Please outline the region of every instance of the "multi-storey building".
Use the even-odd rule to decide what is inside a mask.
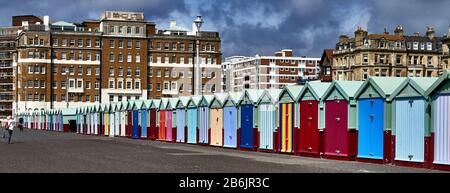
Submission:
[[[446,69],[450,69],[450,27],[448,32],[442,41],[442,49],[443,53],[442,58],[442,63],[444,67],[442,68]]]
[[[100,103],[100,74],[101,34],[98,27],[86,26],[86,24],[77,24],[61,21],[51,22],[48,16],[44,16],[43,23],[30,24],[22,26],[22,30],[18,37],[17,44],[18,55],[17,66],[17,78],[16,100],[18,110],[27,109],[39,109],[69,107],[74,107],[89,103]],[[22,19],[28,19],[28,17]]]
[[[319,63],[320,72],[319,73],[319,79],[323,82],[330,82],[333,80],[332,75],[332,71],[333,53],[334,49],[325,49],[322,55],[321,59]]]
[[[345,35],[341,35],[333,53],[333,79],[340,80],[364,80],[371,76],[397,76],[434,77],[439,75],[442,71],[441,59],[442,49],[442,37],[436,37],[433,27],[428,27],[425,36],[421,36],[419,32],[410,36],[404,35],[403,27],[399,26],[395,29],[394,34],[390,34],[386,31],[382,34],[371,34],[359,27],[355,32],[355,35],[352,39]]]
[[[15,42],[17,34],[18,28],[16,27],[0,27],[0,120],[5,120],[8,116],[12,115],[13,93],[13,88],[14,86],[13,81],[13,63],[15,52]]]
[[[13,24],[18,30],[12,38],[16,40],[17,62],[12,62],[14,78],[14,94],[15,98],[13,107],[19,111],[66,107],[76,107],[87,103],[114,102],[135,99],[141,99],[188,95],[193,94],[193,69],[196,59],[195,55],[196,41],[198,37],[200,44],[200,64],[202,71],[203,94],[221,92],[220,85],[220,71],[221,57],[220,38],[218,32],[199,31],[194,27],[192,31],[179,27],[173,21],[169,29],[163,30],[157,30],[154,23],[145,20],[143,12],[127,12],[105,11],[99,20],[86,20],[81,23],[73,23],[62,21],[52,21],[48,16],[40,17],[29,15],[13,17]]]
[[[198,32],[194,24],[192,31],[176,25],[176,21],[171,21],[169,29],[159,30],[153,35],[150,38],[151,43],[149,47],[148,72],[149,81],[148,86],[149,96],[155,98],[177,96],[188,96],[194,94],[194,66],[196,62],[196,41],[198,37],[200,43],[199,47],[200,59],[200,73],[202,80],[201,94],[208,94],[216,92],[221,92],[221,55],[221,41],[218,32],[210,32],[204,31]]]
[[[318,79],[318,75],[319,69],[318,64],[321,58],[294,57],[292,50],[288,49],[281,50],[283,51],[275,52],[275,56],[261,56],[257,55],[254,57],[237,56],[226,58],[224,63],[222,65],[223,73],[222,71],[224,81],[223,85],[226,91],[241,91],[244,89],[271,89],[269,88],[281,89],[287,85],[296,84],[301,79],[307,79],[314,80]]]
[[[102,80],[101,84],[102,90],[102,101],[120,101],[132,99],[147,99],[147,41],[147,26],[154,26],[154,23],[144,21],[144,14],[140,12],[116,12],[108,11],[103,13],[100,22],[100,28],[103,33],[102,38]]]

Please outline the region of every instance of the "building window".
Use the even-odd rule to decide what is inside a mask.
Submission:
[[[132,55],[129,53],[127,56],[127,62],[130,63],[132,62]]]
[[[140,49],[141,47],[141,42],[140,41],[136,41],[136,49]],[[138,29],[137,27],[136,29]]]
[[[164,45],[164,50],[169,50],[169,43],[166,42]]]
[[[122,53],[119,53],[118,56],[118,62],[123,62],[123,57]]]
[[[111,53],[109,55],[109,60],[110,62],[114,62],[114,55],[115,54]]]
[[[157,42],[157,50],[161,50],[161,42]]]
[[[97,39],[95,41],[95,47],[100,47],[100,41],[101,40]]]
[[[95,61],[100,61],[100,55],[101,54],[97,53],[95,55]]]
[[[132,89],[131,86],[131,81],[127,81],[126,84],[126,89]]]
[[[77,88],[82,88],[82,80],[78,80],[77,83]]]
[[[135,74],[136,77],[140,77],[140,69],[136,69]]]
[[[120,96],[119,94],[118,99],[119,102],[123,100],[123,96],[121,94]]]
[[[72,60],[74,60],[74,53],[72,51],[69,55],[69,59]]]
[[[132,74],[132,70],[133,69],[129,68],[127,70],[127,75],[129,78]]]
[[[61,43],[63,47],[64,46],[67,46],[67,39],[63,38]]]
[[[82,47],[83,46],[83,42],[82,39],[78,39],[78,47]]]
[[[127,27],[127,34],[131,34],[131,27]]]
[[[110,76],[114,76],[114,68],[110,68],[109,70],[109,74]]]
[[[100,81],[95,81],[94,86],[95,89],[99,89],[100,87]]]
[[[66,88],[66,81],[61,81],[61,88],[64,89]]]
[[[82,75],[83,74],[82,71],[82,67],[80,66],[78,66],[77,71],[78,75]]]
[[[152,87],[153,86],[150,82],[150,84],[148,84],[148,90],[151,91],[153,90]]]
[[[91,95],[86,95],[86,102],[90,102],[91,101],[90,96]]]
[[[95,75],[100,75],[100,68],[96,67],[98,68],[95,68]]]
[[[165,68],[164,75],[164,77],[169,77],[169,72],[168,68]]]
[[[432,43],[431,42],[427,42],[427,50],[430,51],[432,50]]]
[[[91,75],[91,67],[87,67],[86,70],[86,75]]]
[[[136,55],[136,60],[135,61],[136,63],[140,63],[140,56],[138,52]]]
[[[420,44],[417,42],[413,42],[413,50],[418,50],[418,45]]]
[[[140,89],[140,81],[135,81],[135,89]]]
[[[123,48],[123,41],[124,40],[120,39],[118,41],[118,46],[119,48]]]
[[[114,89],[114,80],[109,80],[109,87],[110,89]]]
[[[123,71],[122,67],[119,67],[118,74],[119,77],[122,77],[123,75]]]
[[[132,47],[132,40],[128,40],[127,43],[127,49],[131,49]]]
[[[169,82],[168,81],[164,81],[164,88],[162,89],[166,90],[169,90]]]
[[[401,64],[401,60],[402,56],[400,55],[396,55],[396,64]]]
[[[364,64],[368,64],[368,54],[363,54],[363,62]]]
[[[71,47],[75,46],[75,39],[70,39],[70,45]]]
[[[118,84],[117,85],[118,89],[123,89],[123,81],[122,80],[118,80]]]
[[[91,47],[91,41],[92,40],[88,39],[86,41],[86,47]]]
[[[73,80],[69,80],[69,88],[75,88],[75,81]]]
[[[149,77],[153,77],[153,71],[152,67],[149,67],[148,71],[148,75]]]
[[[86,87],[85,85],[86,89],[90,89],[91,87],[91,82],[90,81],[86,81]]]
[[[157,91],[161,91],[161,83],[157,83],[156,88]]]
[[[52,88],[56,89],[57,87],[57,82],[56,81],[52,81]]]
[[[115,40],[113,39],[111,39],[109,43],[110,47],[110,48],[114,48]]]
[[[114,96],[113,95],[109,95],[109,101],[112,102],[114,101]]]
[[[161,69],[157,69],[157,77],[161,77]]]
[[[99,102],[99,95],[95,95],[94,97],[94,101],[97,102]]]
[[[56,94],[52,94],[52,98],[51,99],[52,101],[56,101]]]
[[[74,67],[70,66],[72,67],[69,67],[69,73],[70,75],[74,75]]]
[[[86,61],[91,61],[91,54],[92,53],[88,52],[86,54]]]
[[[66,101],[66,95],[65,94],[61,94],[61,101]]]

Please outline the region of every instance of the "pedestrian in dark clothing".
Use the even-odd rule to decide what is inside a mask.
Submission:
[[[23,131],[23,118],[20,118],[19,121],[18,127],[21,132]]]
[[[13,119],[10,117],[8,117],[8,125],[7,127],[9,136],[8,134],[8,144],[12,143],[11,142],[12,134],[13,134],[13,130],[15,126],[15,124],[14,119]]]

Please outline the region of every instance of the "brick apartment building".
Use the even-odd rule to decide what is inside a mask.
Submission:
[[[105,11],[98,20],[86,20],[80,23],[72,23],[64,21],[52,21],[48,16],[40,17],[30,15],[22,16],[14,16],[12,20],[13,27],[19,29],[15,33],[16,54],[17,62],[12,62],[14,78],[11,82],[15,82],[14,88],[14,101],[13,108],[18,111],[80,106],[91,103],[114,102],[132,99],[141,99],[192,95],[193,81],[192,74],[195,60],[195,42],[199,37],[200,43],[200,57],[203,79],[203,93],[221,92],[220,82],[221,46],[219,32],[198,31],[195,27],[192,31],[177,26],[173,20],[170,29],[160,30],[156,29],[155,23],[145,20],[144,14],[140,12],[129,12]]]

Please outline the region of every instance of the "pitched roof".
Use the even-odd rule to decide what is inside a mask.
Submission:
[[[370,34],[366,37],[369,39],[384,39],[392,41],[396,41],[398,40],[400,41],[404,39],[402,36],[393,35],[387,34]]]
[[[342,91],[343,97],[347,100],[349,100],[354,97],[357,91],[363,83],[363,81],[333,81],[332,85],[329,87],[323,96],[325,98],[331,93],[334,88],[338,89],[338,90]]]
[[[400,94],[401,92],[408,84],[412,86],[418,93],[426,98],[427,97],[426,92],[439,78],[435,77],[410,77],[400,85],[392,94],[389,98],[389,100],[393,100],[396,96]]]
[[[316,99],[317,100],[321,100],[323,96],[332,83],[326,82],[307,82],[306,84],[301,91],[298,96],[299,97],[295,99],[296,101],[300,100],[303,94],[309,89]]]
[[[408,78],[402,77],[369,77],[360,87],[355,94],[356,99],[357,98],[362,94],[364,90],[367,86],[372,85],[383,98],[389,98],[390,95]]]

